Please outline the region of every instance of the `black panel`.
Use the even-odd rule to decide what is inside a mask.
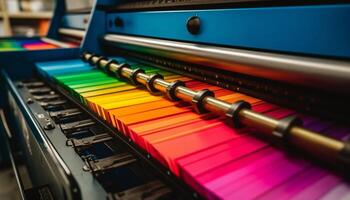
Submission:
[[[166,168],[156,161],[151,158],[146,152],[133,145],[117,131],[106,124],[95,116],[74,98],[67,94],[67,92],[52,82],[45,82],[39,79],[32,79],[16,82],[17,89],[23,99],[29,107],[36,120],[54,147],[59,149],[58,153],[61,158],[67,162],[67,167],[72,170],[72,175],[77,181],[81,188],[82,198],[85,199],[87,191],[97,195],[89,197],[92,199],[100,199],[102,195],[111,199],[117,198],[124,199],[129,197],[153,195],[152,191],[157,190],[155,198],[166,199],[191,199],[194,192],[184,183],[169,172]],[[50,171],[36,165],[41,163],[37,160],[28,160],[32,165],[30,173],[37,184],[37,189],[32,190],[27,194],[34,197],[41,194],[41,192],[47,192],[46,187],[54,191],[60,187],[50,183],[56,181],[42,180],[42,176],[38,176],[40,170],[43,174]],[[26,158],[31,158],[36,156],[41,151],[40,146],[34,151],[32,146],[27,148],[26,142],[22,142],[22,146],[26,150],[31,152],[26,152]],[[80,175],[93,177],[94,183],[84,183],[83,180],[88,180]],[[31,136],[36,135],[29,132],[33,142],[37,142],[36,138]],[[74,161],[71,157],[77,158],[76,154],[80,159]],[[61,138],[59,142],[55,137]],[[98,188],[103,188],[103,192]]]
[[[336,3],[347,2],[343,0],[334,1],[328,0],[311,1],[313,0],[135,0],[131,1],[129,0],[125,0],[117,5],[113,6],[100,6],[97,8],[109,11],[117,11],[140,10],[166,10],[189,9],[196,9],[217,8],[240,7],[270,6],[293,5],[321,4],[330,3]]]

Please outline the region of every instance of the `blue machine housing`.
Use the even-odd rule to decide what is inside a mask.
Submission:
[[[79,54],[80,47],[76,47],[72,48],[62,48],[42,50],[31,50],[9,51],[0,52],[0,69],[5,68],[12,78],[20,78],[27,77],[32,75],[34,71],[34,63],[41,61],[51,61],[51,60],[76,58]],[[57,40],[61,39],[60,38],[59,31],[60,28],[66,28],[82,30],[87,30],[90,20],[89,18],[90,14],[84,13],[70,13],[66,12],[66,5],[65,0],[56,0],[56,4],[50,26],[46,38]],[[27,37],[4,37],[3,39],[10,39],[19,40],[32,39]],[[40,39],[40,37],[33,37],[33,39]],[[81,44],[82,46],[83,42],[82,40]]]
[[[83,41],[80,52],[81,53],[85,51],[92,51],[97,53],[101,53],[103,51],[102,50],[99,39],[100,38],[105,34],[107,33],[106,25],[107,13],[98,9],[97,8],[97,7],[102,6],[106,6],[113,5],[119,2],[118,0],[96,0],[94,9],[92,11],[90,18],[90,22]]]
[[[62,26],[62,27],[67,28],[73,28],[77,29],[86,30],[88,27],[88,23],[90,15],[91,14],[84,14],[86,13],[80,14],[81,13],[71,14],[69,13],[63,17]]]
[[[47,35],[48,38],[57,39],[58,39],[59,35],[58,34],[58,30],[62,25],[62,20],[64,17],[66,13],[66,11],[65,13],[66,7],[65,0],[56,0],[56,3],[52,19],[51,20],[50,28],[49,29]]]
[[[200,10],[153,11],[112,13],[107,15],[106,26],[109,33],[133,35],[207,44],[229,46],[268,51],[273,51],[287,53],[306,54],[318,56],[328,56],[335,57],[350,58],[350,25],[349,21],[350,15],[350,4],[336,4],[334,5],[316,5],[243,8]],[[199,17],[201,23],[200,32],[194,35],[189,32],[186,27],[187,20],[194,16]],[[123,20],[123,26],[115,26],[115,19]]]

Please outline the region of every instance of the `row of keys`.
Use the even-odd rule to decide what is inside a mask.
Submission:
[[[175,197],[171,189],[152,175],[148,175],[136,176],[133,170],[137,169],[140,173],[139,174],[145,173],[139,163],[137,158],[128,152],[122,150],[120,146],[115,144],[116,140],[112,133],[91,118],[82,110],[66,99],[63,95],[59,94],[53,90],[43,82],[35,80],[19,84],[19,87],[26,87],[33,97],[33,100],[43,107],[42,108],[48,112],[51,118],[56,123],[51,128],[58,127],[67,138],[66,145],[68,147],[74,148],[75,152],[81,156],[85,164],[82,168],[82,170],[93,174],[96,179],[100,181],[102,186],[109,192],[108,199],[129,199],[136,196],[146,197],[152,199],[166,199],[169,197]],[[114,181],[126,176],[129,176],[132,181],[124,186],[117,187],[123,184],[119,181]]]

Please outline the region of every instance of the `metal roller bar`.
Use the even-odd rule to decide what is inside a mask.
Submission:
[[[321,159],[326,159],[327,161],[336,162],[342,166],[350,164],[350,147],[348,143],[335,139],[326,136],[306,129],[302,127],[302,121],[296,117],[292,116],[279,120],[270,117],[250,110],[250,104],[244,101],[238,101],[232,104],[215,98],[214,93],[208,90],[196,91],[186,88],[184,82],[176,81],[170,83],[161,78],[151,78],[156,75],[146,75],[142,70],[138,69],[133,70],[129,68],[127,64],[118,62],[114,60],[108,60],[105,58],[88,53],[84,53],[82,59],[111,75],[115,75],[121,78],[126,78],[136,85],[142,85],[148,88],[153,88],[167,96],[171,100],[182,100],[193,104],[194,109],[199,113],[211,111],[212,112],[225,115],[231,119],[235,127],[242,125],[253,127],[266,135],[279,140],[287,145],[307,152]]]
[[[61,28],[57,31],[61,34],[70,36],[78,38],[82,38],[81,39],[84,37],[85,33],[85,31],[81,30],[73,29]]]
[[[108,34],[103,37],[106,44],[148,55],[173,59],[177,60],[225,70],[263,78],[305,86],[309,86],[323,90],[330,90],[336,92],[349,94],[349,89],[344,89],[344,85],[350,85],[350,62],[345,61],[298,56],[249,50],[213,46],[201,44],[197,44],[141,37]]]
[[[52,39],[46,37],[42,37],[41,40],[47,43],[52,44],[58,46],[62,48],[71,48],[72,46],[72,45],[62,42]]]

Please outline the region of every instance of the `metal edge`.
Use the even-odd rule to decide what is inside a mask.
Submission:
[[[60,34],[76,37],[81,39],[84,38],[85,35],[85,31],[84,30],[74,29],[63,28],[59,28],[58,31]]]
[[[46,37],[42,37],[41,40],[47,43],[51,44],[64,48],[71,48],[72,46],[66,43],[62,42],[52,39]]]
[[[7,148],[8,152],[8,153],[13,170],[14,175],[17,183],[18,185],[19,192],[22,200],[25,200],[26,198],[22,181],[20,177],[20,173],[19,172],[16,164],[15,159],[12,153],[11,141],[12,135],[9,128],[8,124],[3,111],[4,110],[0,109],[0,116],[3,127],[4,130],[8,137],[4,140],[6,148]]]
[[[162,176],[162,180],[165,180],[169,185],[169,183],[176,188],[182,192],[184,192],[184,196],[189,199],[201,199],[198,193],[185,183],[181,180],[170,173],[169,169],[168,169],[156,160],[151,158],[151,156],[145,151],[141,149],[135,144],[133,144],[131,140],[125,136],[121,134],[116,134],[117,131],[113,127],[106,123],[90,110],[86,107],[78,102],[73,98],[62,88],[44,79],[44,81],[76,105],[94,119],[107,129],[110,133],[116,133],[111,136],[118,138],[121,141],[123,145],[127,146],[132,152],[136,157],[141,158],[144,163],[147,163],[148,166],[153,169],[160,169],[158,173]],[[182,185],[186,185],[185,187]]]
[[[33,122],[29,124],[30,127],[35,129],[36,131],[40,133],[39,135],[44,147],[53,159],[52,161],[56,164],[58,170],[61,174],[60,177],[64,180],[66,185],[68,186],[71,191],[71,194],[74,195],[73,188],[78,188],[80,190],[78,185],[75,182],[75,180],[67,165],[64,162],[47,138],[38,124],[35,118],[30,114],[31,112],[27,106],[23,101],[11,80],[7,74],[3,69],[1,73],[5,80],[4,81],[9,85],[11,94],[15,96],[15,99],[18,105],[20,105],[19,107],[22,111],[22,113],[26,119],[28,121]],[[73,197],[73,196],[70,198],[74,199],[78,196]],[[79,194],[79,199],[81,199],[81,197]],[[72,182],[75,186],[73,187]]]
[[[350,85],[350,62],[346,61],[290,55],[257,51],[198,44],[150,38],[111,34],[106,34],[101,38],[105,43],[120,48],[152,55],[178,60],[218,69],[279,81],[298,85],[311,87],[319,89],[323,91],[336,91],[334,92],[349,94],[349,89],[345,89],[343,85]]]

